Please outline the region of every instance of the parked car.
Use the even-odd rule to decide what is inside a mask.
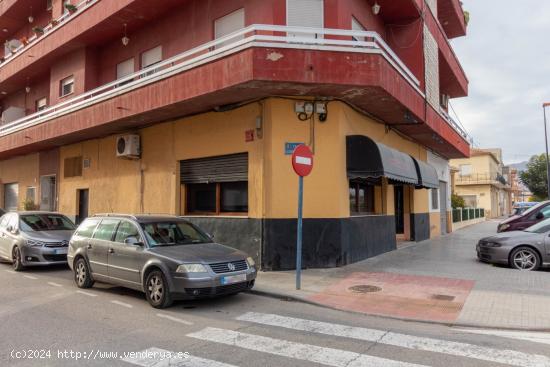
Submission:
[[[520,215],[530,208],[538,204],[538,202],[518,202],[516,203],[515,203],[512,209],[512,214],[509,216],[511,217],[515,215]]]
[[[494,236],[483,238],[477,243],[477,255],[479,260],[490,263],[509,265],[514,268],[522,270],[536,270],[540,267],[546,267],[550,266],[550,218],[533,225],[522,231],[512,231],[498,234]]]
[[[12,212],[4,214],[0,220],[0,257],[13,263],[14,270],[19,271],[28,266],[37,266],[67,263],[67,252],[69,241],[75,229],[74,223],[67,217],[58,213],[34,211],[26,212]]]
[[[550,218],[550,201],[545,201],[537,204],[526,210],[521,214],[512,216],[512,217],[506,219],[499,224],[497,228],[497,232],[503,232],[519,230],[523,230],[547,218]]]
[[[81,288],[93,287],[94,280],[123,286],[144,292],[149,303],[156,308],[166,308],[176,299],[191,299],[238,293],[253,287],[256,276],[256,269],[254,260],[243,252],[214,242],[211,237],[199,228],[182,218],[173,216],[125,215],[97,215],[86,219],[76,230],[70,242],[68,254],[69,265],[73,271],[76,285]]]

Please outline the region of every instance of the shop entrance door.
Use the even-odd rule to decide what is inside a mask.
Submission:
[[[404,234],[404,190],[403,186],[394,186],[394,200],[395,216],[396,230],[396,234]]]

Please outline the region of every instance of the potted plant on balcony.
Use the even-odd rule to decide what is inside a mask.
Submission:
[[[39,26],[36,26],[32,28],[33,32],[35,33],[37,37],[44,34],[44,28]]]
[[[18,41],[22,42],[20,43],[24,45],[22,46],[24,46],[28,45],[29,41],[28,41],[27,37],[23,37]]]
[[[52,28],[56,26],[58,24],[58,20],[54,19],[51,19],[49,23],[51,24]]]
[[[75,5],[68,3],[64,5],[66,6],[65,7],[71,14],[77,11],[77,7]]]

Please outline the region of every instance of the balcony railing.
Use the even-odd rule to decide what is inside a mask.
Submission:
[[[11,52],[0,59],[0,68],[16,58],[25,50],[29,48],[54,32],[86,10],[101,0],[84,0],[79,3],[74,5],[77,10],[73,12],[66,10],[63,13],[59,18],[50,20],[48,24],[40,28],[44,31],[40,34],[35,32],[35,34],[27,39],[18,39],[22,43],[16,48],[10,49]]]
[[[507,186],[508,184],[505,178],[501,174],[497,173],[474,173],[467,175],[460,175],[456,177],[455,182],[457,184],[463,185],[468,184],[493,184],[498,185]]]
[[[454,129],[456,131],[471,145],[473,145],[473,138],[455,121],[441,106],[440,109],[440,114]]]
[[[59,117],[90,106],[167,78],[202,65],[252,47],[283,48],[378,54],[386,59],[419,94],[424,95],[420,88],[420,83],[411,72],[376,32],[333,29],[325,29],[268,25],[252,25],[233,33],[201,45],[156,64],[47,108],[14,121],[0,126],[0,136],[4,136]],[[92,0],[90,4],[100,0]]]

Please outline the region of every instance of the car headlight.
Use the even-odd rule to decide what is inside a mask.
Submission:
[[[207,272],[207,270],[205,266],[201,264],[182,264],[177,267],[176,272],[181,273],[203,273]]]
[[[502,245],[500,243],[492,242],[488,242],[484,245],[487,247],[501,247]]]
[[[251,257],[247,257],[246,262],[247,262],[249,267],[251,267],[255,266],[255,262],[253,258]]]
[[[45,243],[40,241],[32,240],[28,239],[26,243],[28,246],[35,247],[40,247],[44,246]]]
[[[499,226],[499,231],[502,231],[508,229],[510,226],[510,224],[502,224],[500,225]]]

